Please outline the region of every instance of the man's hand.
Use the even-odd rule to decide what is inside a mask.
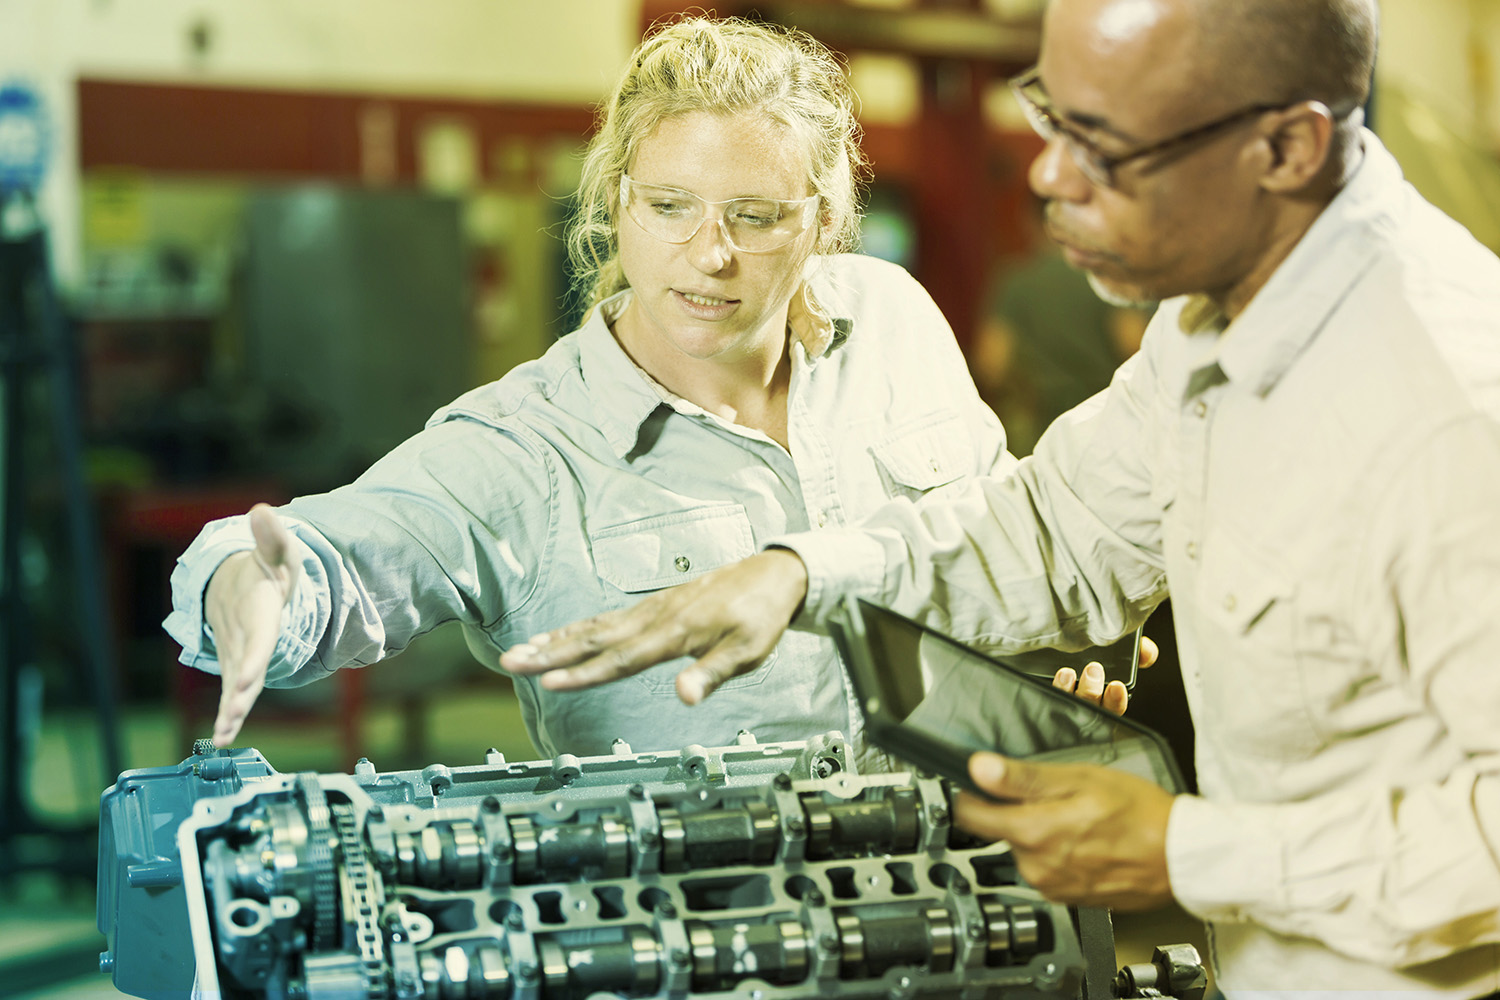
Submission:
[[[1115,680],[1105,684],[1103,666],[1097,662],[1091,662],[1080,673],[1071,667],[1061,667],[1053,677],[1053,686],[1106,709],[1118,715],[1124,715],[1128,704],[1128,690],[1122,682]]]
[[[979,837],[1009,841],[1023,879],[1051,900],[1075,905],[1100,905],[1122,910],[1142,910],[1164,905],[1172,899],[1165,854],[1165,838],[1173,797],[1163,789],[1131,774],[1099,766],[1031,763],[978,752],[970,758],[969,771],[975,785],[998,802],[965,792],[958,797],[954,814],[957,825]]]
[[[1098,705],[1118,715],[1123,715],[1128,705],[1129,696],[1126,686],[1118,680],[1104,684],[1104,671],[1102,665],[1096,662],[1087,665],[1081,675],[1071,667],[1064,667],[1058,670],[1053,679],[1053,686]],[[1141,636],[1137,667],[1144,669],[1150,667],[1159,656],[1159,648],[1149,637]]]
[[[502,668],[521,674],[541,673],[541,686],[554,690],[576,690],[627,677],[656,664],[687,654],[698,658],[677,675],[677,692],[683,703],[697,704],[730,677],[749,672],[769,654],[807,595],[807,570],[792,551],[771,549],[649,597],[630,608],[599,615],[535,637],[506,651],[499,660]]]
[[[301,569],[290,557],[291,537],[271,508],[261,503],[250,510],[249,521],[256,544],[255,548],[226,558],[214,573],[205,592],[204,619],[212,631],[222,676],[222,691],[212,740],[217,747],[227,747],[236,737],[248,713],[263,688],[268,666],[280,633],[282,610],[293,592]]]

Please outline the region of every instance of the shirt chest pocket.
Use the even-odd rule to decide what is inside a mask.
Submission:
[[[922,420],[871,446],[871,453],[888,497],[906,497],[914,499],[932,490],[956,481],[974,471],[974,450],[969,432],[959,418],[951,414],[941,414]]]
[[[716,504],[644,518],[599,529],[590,536],[597,571],[602,581],[627,594],[641,594],[684,583],[712,570],[750,556],[756,551],[750,521],[743,507],[737,504]],[[676,673],[690,660],[681,658],[652,666],[627,681],[657,696],[674,697]],[[778,654],[774,650],[755,671],[726,681],[719,690],[762,685],[771,677]]]
[[[657,515],[601,528],[591,533],[590,541],[598,574],[608,584],[627,593],[644,593],[686,582],[714,569],[755,553],[753,533],[745,509],[737,504],[716,504]]]
[[[1300,761],[1315,752],[1323,742],[1309,702],[1307,664],[1299,648],[1297,589],[1286,574],[1233,539],[1221,535],[1211,540],[1200,587],[1202,618],[1200,633],[1201,683],[1208,713],[1202,724],[1216,731],[1211,737],[1236,753],[1274,761]]]

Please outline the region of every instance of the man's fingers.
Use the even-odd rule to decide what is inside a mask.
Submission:
[[[1147,636],[1142,635],[1139,646],[1138,667],[1142,670],[1153,665],[1159,657],[1159,648],[1156,643]]]
[[[1123,715],[1128,705],[1128,690],[1121,681],[1115,680],[1105,683],[1103,669],[1098,663],[1088,665],[1081,676],[1069,667],[1059,668],[1052,681],[1054,688],[1070,693],[1119,715]]]
[[[1056,778],[1062,769],[1056,765],[1037,764],[988,752],[975,752],[969,760],[969,772],[976,786],[994,798],[1018,802],[1055,797],[1060,791]]]
[[[1117,715],[1124,715],[1128,706],[1129,694],[1127,689],[1121,681],[1110,681],[1104,690],[1100,705],[1107,710]]]
[[[572,667],[578,676],[591,676],[601,671],[621,669],[631,658],[650,652],[650,645],[644,642],[630,643],[644,628],[638,621],[650,622],[656,617],[643,602],[634,608],[602,614],[536,635],[502,653],[500,663],[503,668],[521,674],[544,673],[556,682],[560,680],[560,667]],[[597,683],[611,678],[601,676]]]
[[[1010,840],[1013,845],[1035,843],[1041,830],[1046,830],[1053,800],[1065,799],[1073,792],[1073,782],[1068,776],[1069,766],[1037,764],[988,752],[976,752],[969,759],[969,773],[975,787],[988,799],[967,793],[957,797],[954,819],[959,827],[981,837]]]
[[[591,652],[611,643],[627,637],[631,633],[630,620],[647,616],[655,617],[652,609],[661,595],[652,595],[633,607],[603,613],[556,628],[532,638],[532,644],[546,647],[546,653],[554,655],[558,649],[576,649],[581,652]]]
[[[544,674],[543,686],[555,690],[571,690],[629,676],[652,665],[689,655],[702,658],[678,687],[683,698],[693,704],[728,677],[753,668],[769,654],[806,593],[806,571],[799,557],[782,550],[769,550],[649,597],[630,609],[599,616],[537,636],[504,652],[500,659],[501,667],[519,674]]]
[[[969,767],[970,777],[980,789],[995,798],[1008,799],[1015,797],[1008,793],[1007,779],[1010,765],[1017,763],[1006,759],[998,754],[987,752],[978,752],[970,756]]]
[[[548,690],[567,691],[585,689],[633,675],[645,666],[655,662],[648,653],[632,653],[626,646],[608,648],[593,658],[569,666],[546,670],[540,674],[539,683]]]
[[[676,688],[680,699],[686,704],[696,705],[730,679],[755,669],[762,661],[747,661],[739,651],[731,651],[722,645],[710,650],[678,674]]]
[[[1078,696],[1099,705],[1105,686],[1104,670],[1101,664],[1097,662],[1093,662],[1086,665],[1079,678],[1076,691]]]
[[[1062,902],[1140,909],[1156,906],[1170,898],[1171,887],[1166,864],[1165,839],[1173,797],[1155,784],[1127,773],[1091,765],[1058,765],[1004,759],[992,754],[974,754],[969,765],[975,785],[992,800],[966,793],[955,797],[954,820],[959,827],[982,838],[1008,841],[1022,879],[1049,899]]]
[[[1019,814],[1027,807],[1019,805],[997,802],[964,790],[954,798],[953,821],[957,827],[986,841],[1010,840],[1016,833],[1017,825],[1025,819]]]
[[[652,598],[635,608],[598,617],[589,628],[587,623],[571,625],[533,640],[530,653],[525,649],[510,650],[502,658],[502,666],[519,663],[518,672],[525,673],[545,669],[540,683],[550,690],[577,690],[630,676],[654,664],[691,652],[687,626],[671,610],[669,601]]]

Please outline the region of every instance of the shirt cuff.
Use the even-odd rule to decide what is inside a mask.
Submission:
[[[1280,862],[1281,837],[1276,825],[1274,808],[1252,804],[1215,802],[1193,795],[1178,795],[1174,801],[1167,828],[1166,851],[1172,893],[1185,910],[1206,921],[1242,922],[1259,907],[1280,908],[1286,878]]]
[[[173,610],[162,623],[166,632],[183,647],[178,660],[186,665],[214,674],[222,673],[211,629],[204,619],[204,599],[208,583],[223,561],[236,553],[253,549],[255,544],[247,519],[241,515],[208,523],[185,552],[179,556],[170,579]],[[304,565],[291,601],[282,610],[281,632],[266,676],[269,684],[294,673],[311,659],[316,648],[301,636],[317,619],[316,599],[307,586],[310,549],[293,535],[293,553]]]
[[[770,539],[764,547],[790,549],[802,559],[808,574],[808,588],[802,611],[796,622],[804,626],[820,626],[826,622],[847,595],[877,600],[883,591],[885,564],[883,548],[870,534],[856,529],[831,528],[822,531],[798,533]]]

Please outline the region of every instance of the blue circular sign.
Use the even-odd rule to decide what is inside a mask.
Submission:
[[[38,94],[24,83],[11,82],[0,86],[0,191],[19,190],[34,191],[39,188],[45,174],[50,150],[50,131],[44,108]]]

